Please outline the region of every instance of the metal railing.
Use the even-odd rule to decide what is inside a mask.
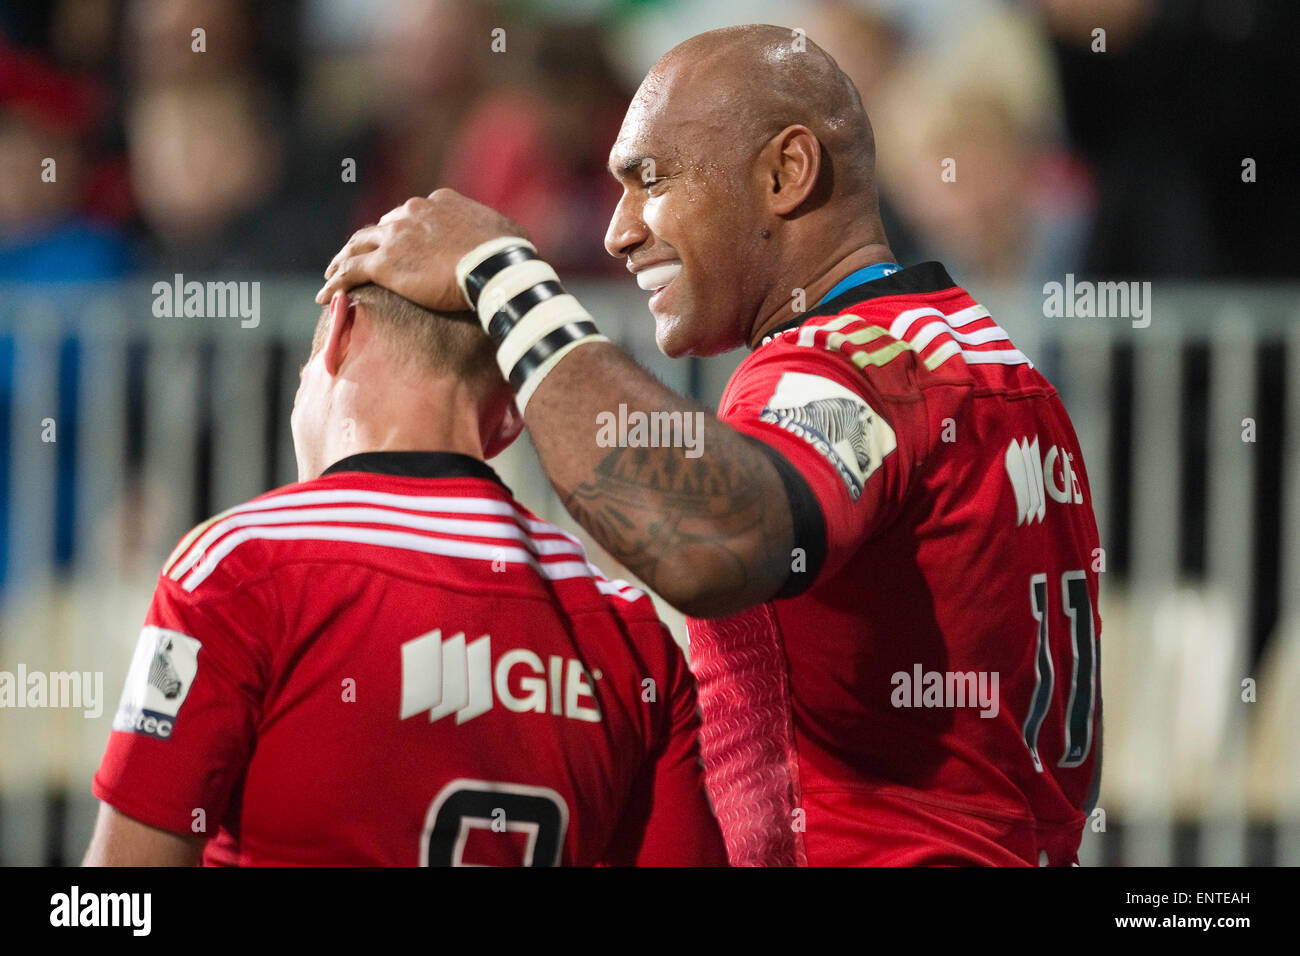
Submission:
[[[971,289],[1059,388],[1081,439],[1108,564],[1102,587],[1105,772],[1099,808],[1086,833],[1082,857],[1086,862],[1124,864],[1300,862],[1300,649],[1300,312],[1296,287],[1155,284],[1150,325],[1141,329],[1124,319],[1046,318],[1040,289]],[[259,281],[259,319],[155,317],[153,280],[104,285],[0,288],[0,671],[103,673],[102,713],[90,720],[74,709],[0,708],[0,863],[75,862],[86,845],[96,806],[89,788],[159,565],[179,536],[198,519],[296,478],[288,418],[315,318],[314,283],[265,277]],[[670,386],[712,403],[741,356],[672,362],[658,353],[642,295],[622,283],[572,285],[604,329]],[[541,515],[572,529],[525,441],[494,462],[517,496]]]

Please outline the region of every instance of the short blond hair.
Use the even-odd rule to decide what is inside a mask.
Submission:
[[[497,364],[494,345],[482,328],[477,315],[471,310],[447,312],[429,310],[379,285],[368,283],[352,289],[349,294],[350,301],[369,315],[395,355],[424,372],[436,375],[453,375],[473,384],[476,394],[481,397],[507,386]],[[313,357],[324,345],[328,329],[329,307],[323,309],[315,331],[312,348]]]

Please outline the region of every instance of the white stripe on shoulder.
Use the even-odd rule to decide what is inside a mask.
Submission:
[[[306,522],[334,522],[352,524],[378,524],[448,535],[458,535],[481,538],[503,538],[513,540],[537,555],[569,554],[582,557],[582,548],[567,540],[541,539],[530,537],[515,522],[474,520],[423,516],[381,508],[320,506],[236,514],[212,526],[194,545],[185,558],[174,566],[168,575],[178,581],[219,538],[237,528],[252,526],[299,524]]]
[[[940,311],[930,307],[924,307],[907,310],[897,315],[889,326],[889,334],[896,339],[903,340],[908,328],[919,318],[931,316],[943,319],[945,315]]]
[[[1034,364],[1016,348],[983,351],[964,349],[960,345],[984,345],[996,342],[1011,344],[1009,334],[996,323],[967,333],[959,330],[991,316],[986,306],[976,304],[947,315],[934,307],[922,307],[905,310],[894,317],[886,331],[871,324],[871,319],[849,313],[842,314],[824,323],[805,325],[799,329],[798,346],[815,347],[818,333],[827,332],[822,344],[827,350],[838,351],[844,343],[860,345],[886,334],[919,355],[940,336],[947,335],[952,341],[941,343],[923,362],[932,371],[954,356],[959,355],[969,364]],[[839,331],[855,321],[866,323],[869,329],[849,334]],[[918,321],[927,318],[937,319],[921,326],[914,335],[908,337],[907,333]]]
[[[432,537],[417,533],[343,525],[304,525],[283,526],[255,525],[233,532],[222,539],[199,561],[181,584],[184,589],[192,592],[212,574],[223,560],[240,545],[251,540],[304,541],[323,541],[365,544],[429,554],[527,565],[548,579],[557,580],[592,576],[585,560],[554,562],[539,561],[533,554],[523,548]]]
[[[962,354],[965,361],[969,364],[1003,364],[1007,365],[1028,364],[1032,369],[1033,365],[1024,354],[1017,349],[1003,350],[977,351],[963,350]]]
[[[596,579],[596,586],[603,594],[612,594],[630,603],[635,602],[646,596],[645,592],[632,586],[623,580],[616,580],[612,581],[601,579]]]
[[[211,542],[231,528],[247,525],[246,516],[297,508],[300,519],[306,519],[310,506],[368,504],[431,513],[477,515],[509,518],[525,527],[531,533],[546,533],[559,530],[537,519],[527,518],[508,502],[499,499],[456,496],[419,496],[355,489],[333,489],[287,493],[261,498],[222,513],[195,528],[178,547],[164,568],[164,573],[176,579],[194,564]],[[275,517],[267,523],[278,523]],[[184,560],[176,564],[183,553]]]
[[[961,328],[980,319],[990,317],[989,311],[984,305],[977,304],[946,316],[947,323],[954,328]]]
[[[808,347],[814,345],[814,340],[817,333],[823,331],[831,332],[836,331],[855,321],[861,321],[861,317],[850,313],[845,313],[818,325],[807,324],[799,328],[798,345]]]
[[[1004,329],[996,325],[992,325],[969,333],[953,330],[949,334],[956,340],[964,344],[975,345],[980,345],[996,341],[1010,341],[1009,336]]]
[[[239,511],[241,506],[237,506],[214,515],[191,529],[176,546],[164,563],[162,573],[166,576],[175,563],[191,546],[200,535],[214,524]]]

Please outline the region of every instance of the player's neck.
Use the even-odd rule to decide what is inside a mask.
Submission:
[[[419,435],[401,427],[395,427],[390,431],[384,432],[376,431],[371,433],[374,437],[356,441],[353,448],[339,457],[367,452],[404,451],[448,452],[461,454],[482,461],[484,457],[481,443],[476,438],[472,441],[458,434],[427,432]]]
[[[453,394],[443,390],[431,389],[419,395],[406,394],[400,404],[385,403],[392,413],[366,415],[360,414],[345,419],[335,433],[333,460],[366,452],[389,451],[419,451],[452,452],[483,460],[484,452],[479,426],[478,409],[461,393]]]
[[[812,279],[807,278],[810,272],[804,272],[802,285],[795,279],[792,287],[797,286],[802,289],[802,308],[795,312],[791,312],[792,302],[787,297],[760,316],[753,327],[748,344],[752,350],[771,329],[789,320],[795,315],[813,308],[839,282],[856,271],[875,264],[896,261],[887,244],[882,241],[861,245],[846,254],[837,254],[811,270]]]

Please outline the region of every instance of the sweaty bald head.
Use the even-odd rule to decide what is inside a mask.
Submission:
[[[782,26],[744,25],[701,33],[672,48],[652,69],[636,94],[632,107],[654,113],[679,110],[700,135],[693,144],[700,149],[710,145],[725,153],[750,151],[790,125],[806,125],[823,147],[823,175],[827,180],[818,191],[818,201],[832,199],[875,207],[873,132],[856,87],[828,53],[808,38]]]
[[[855,86],[827,53],[800,33],[773,26],[748,25],[702,33],[673,48],[650,71],[635,94],[610,155],[610,170],[624,187],[604,241],[610,254],[625,258],[649,297],[659,346],[668,356],[716,354],[747,342],[759,322],[793,307],[792,290],[816,281],[852,252],[883,241],[874,184],[874,144],[871,128]]]

